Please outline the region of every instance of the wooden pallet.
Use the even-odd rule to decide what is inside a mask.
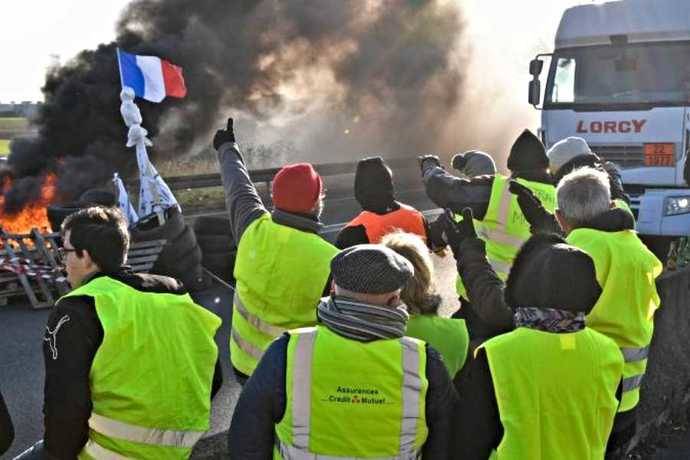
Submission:
[[[35,227],[29,234],[9,234],[0,229],[0,258],[10,261],[9,268],[0,269],[0,305],[6,305],[11,298],[21,296],[27,298],[34,309],[52,307],[58,297],[71,290],[64,276],[58,251],[61,241],[59,233],[42,233]],[[128,263],[133,271],[146,273],[150,271],[164,247],[166,239],[153,240],[131,243],[128,253]]]

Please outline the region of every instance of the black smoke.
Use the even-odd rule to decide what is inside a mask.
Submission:
[[[150,154],[155,158],[183,155],[203,141],[228,112],[266,122],[279,114],[302,115],[313,122],[315,110],[322,117],[334,117],[325,124],[337,127],[330,130],[316,130],[312,139],[335,153],[359,149],[385,153],[433,151],[438,147],[438,130],[461,100],[462,75],[456,65],[454,49],[462,37],[462,21],[456,3],[439,0],[344,0],[326,1],[304,0],[135,0],[126,7],[117,25],[117,42],[101,45],[96,49],[83,51],[66,65],[49,70],[43,90],[46,101],[36,121],[37,137],[13,142],[9,162],[15,185],[10,193],[14,210],[35,196],[36,178],[51,170],[58,175],[58,200],[70,201],[89,188],[103,184],[117,170],[123,175],[135,173],[134,152],[123,147],[126,134],[119,112],[119,80],[115,55],[117,45],[130,53],[158,55],[183,67],[189,95],[183,100],[168,99],[159,105],[138,101],[145,123],[156,144]],[[349,138],[341,128],[348,128]],[[327,156],[324,161],[338,160]]]

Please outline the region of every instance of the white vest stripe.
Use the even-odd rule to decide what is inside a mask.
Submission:
[[[294,447],[308,451],[309,447],[311,406],[311,382],[313,353],[316,336],[316,328],[299,334],[294,357],[292,419],[293,441]]]
[[[182,448],[192,448],[205,432],[164,430],[155,428],[151,428],[134,425],[92,413],[88,423],[90,428],[103,435],[112,438],[120,439],[133,442],[152,445]]]
[[[282,335],[287,329],[275,326],[262,320],[248,311],[242,302],[238,294],[236,292],[233,299],[234,309],[251,325],[258,330],[270,336],[275,337]]]
[[[642,361],[648,357],[649,351],[649,346],[638,348],[630,348],[624,347],[620,349],[624,357],[626,363]]]
[[[420,403],[419,399],[422,388],[422,380],[420,376],[420,357],[417,342],[407,337],[403,337],[399,340],[402,346],[402,359],[403,377],[402,400],[403,405],[400,438],[400,452],[413,452],[415,449]]]
[[[83,452],[95,459],[100,460],[129,460],[128,457],[122,456],[112,451],[101,446],[93,441],[94,440],[89,439],[83,449]]]
[[[246,340],[237,332],[235,328],[231,328],[231,339],[236,343],[238,347],[251,356],[257,360],[260,360],[263,354],[263,350]]]

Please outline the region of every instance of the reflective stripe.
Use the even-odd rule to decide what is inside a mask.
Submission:
[[[499,244],[506,245],[519,249],[525,241],[525,240],[519,237],[510,235],[502,230],[496,229],[490,229],[483,227],[479,230],[478,234],[486,241],[490,240]]]
[[[422,381],[420,374],[419,352],[417,342],[407,337],[403,337],[399,340],[402,346],[402,361],[403,377],[402,400],[402,419],[400,437],[400,452],[410,452],[414,450],[417,433],[417,426],[419,415],[419,400],[422,387]]]
[[[84,453],[85,453],[91,457],[100,460],[128,460],[128,457],[122,456],[112,451],[101,446],[93,441],[94,440],[89,439],[83,449]]]
[[[242,338],[235,328],[231,328],[231,339],[236,343],[238,347],[246,353],[258,360],[260,360],[263,354],[263,350],[253,344]]]
[[[134,425],[92,413],[88,423],[90,428],[102,435],[113,438],[134,442],[152,445],[181,448],[192,448],[203,435],[206,431],[178,431],[144,427]]]
[[[503,261],[489,258],[488,260],[490,264],[496,273],[506,276],[509,274],[511,268],[510,264]]]
[[[324,455],[316,454],[305,451],[281,442],[278,442],[278,448],[283,460],[360,460],[362,457],[348,457]],[[416,451],[395,456],[381,457],[367,457],[368,460],[415,460],[421,457],[421,452]]]
[[[312,330],[297,335],[298,342],[295,349],[293,370],[292,415],[293,445],[299,449],[303,449],[308,452],[310,432],[311,400],[311,383],[313,352],[316,335],[316,330]]]
[[[505,228],[506,224],[507,225],[509,214],[512,196],[512,194],[509,190],[509,181],[505,180],[503,188],[499,207],[498,218],[498,223]]]
[[[236,292],[233,299],[233,305],[235,309],[247,322],[260,331],[272,337],[277,337],[287,330],[287,329],[272,325],[266,322],[249,312],[243,304]]]
[[[329,456],[319,455],[309,452],[311,405],[311,387],[313,354],[316,335],[316,329],[297,334],[297,342],[294,353],[292,384],[292,446],[278,440],[278,448],[284,460],[345,460],[352,457]],[[402,365],[403,371],[402,394],[402,415],[400,437],[400,455],[389,457],[376,457],[377,460],[413,460],[419,457],[420,452],[415,449],[420,403],[420,396],[422,389],[422,379],[420,373],[420,357],[417,341],[408,337],[402,337],[400,341],[402,348]]]
[[[640,387],[644,376],[644,374],[640,374],[625,378],[622,381],[622,392],[626,392],[634,390]]]
[[[626,363],[642,361],[648,357],[649,351],[649,346],[639,348],[621,348],[621,351],[624,357]]]

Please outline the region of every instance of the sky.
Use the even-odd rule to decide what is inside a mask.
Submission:
[[[115,24],[121,10],[130,1],[126,0],[24,0],[4,6],[1,22],[0,49],[4,53],[0,70],[0,102],[43,99],[40,90],[43,84],[46,68],[58,59],[63,63],[83,49],[95,48],[99,43],[111,41],[115,35]],[[469,25],[474,56],[481,56],[483,62],[488,62],[510,75],[520,69],[520,73],[526,75],[527,63],[536,52],[551,50],[555,32],[562,9],[587,0],[524,0],[520,2],[501,0],[448,0],[459,2],[463,7]],[[482,69],[477,67],[472,69],[481,75]]]

